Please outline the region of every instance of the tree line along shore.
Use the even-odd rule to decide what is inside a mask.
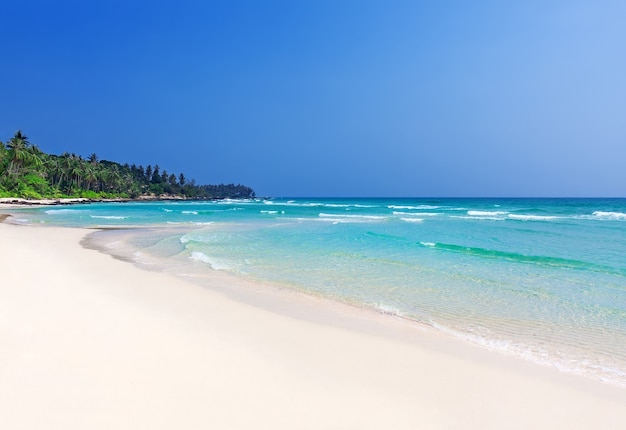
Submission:
[[[6,201],[13,197],[15,203],[20,203],[21,199],[60,202],[68,201],[77,202],[87,200],[203,199],[250,198],[256,196],[252,188],[239,184],[197,185],[193,179],[189,180],[184,173],[176,174],[169,172],[158,165],[137,166],[99,159],[95,152],[86,158],[67,152],[60,155],[47,154],[40,150],[38,146],[31,143],[22,131],[18,131],[6,143],[0,142],[0,198]]]

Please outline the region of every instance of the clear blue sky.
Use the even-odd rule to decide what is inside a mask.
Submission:
[[[284,196],[626,196],[626,1],[402,1],[384,0],[134,1],[130,0],[20,1],[0,1],[0,139],[6,141],[19,128],[46,152],[97,153],[102,159],[139,164],[157,164],[174,174],[183,171],[199,183],[237,182],[252,186],[259,195]]]

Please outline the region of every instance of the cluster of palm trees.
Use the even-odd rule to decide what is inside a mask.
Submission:
[[[106,165],[99,162],[96,154],[92,154],[87,160],[75,154],[64,153],[60,156],[48,155],[45,162],[45,168],[49,184],[54,188],[67,194],[71,194],[78,190],[113,193],[123,193],[136,194],[140,192],[140,188],[135,188],[132,177],[129,173],[124,174],[117,165]]]
[[[18,130],[13,137],[8,141],[6,149],[0,140],[0,162],[7,163],[5,170],[6,176],[18,176],[23,170],[25,166],[40,166],[42,162],[41,159],[41,152],[37,146],[30,144],[27,137],[22,134],[21,130]]]
[[[187,181],[184,174],[177,176],[160,170],[159,166],[139,166],[99,160],[95,153],[86,158],[65,152],[61,156],[43,153],[37,146],[30,143],[27,136],[18,130],[5,146],[0,140],[0,196],[15,196],[27,198],[59,197],[122,198],[134,198],[144,195],[171,195],[189,198],[201,198],[254,197],[254,192],[251,188],[240,185],[197,186],[194,181]]]
[[[120,195],[124,194],[128,197],[141,193],[141,188],[137,187],[129,173],[124,174],[118,165],[102,165],[94,153],[87,159],[73,154],[65,153],[60,156],[44,153],[35,145],[30,143],[27,136],[18,130],[13,137],[7,142],[6,146],[0,142],[0,191],[4,189],[4,194],[14,194],[23,197],[75,196],[91,192],[96,193]]]

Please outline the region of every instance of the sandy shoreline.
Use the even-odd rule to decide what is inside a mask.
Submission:
[[[285,314],[270,310],[263,302],[258,305],[157,272],[148,272],[79,245],[89,230],[0,224],[0,259],[2,266],[0,289],[0,429],[177,428],[293,429],[468,428],[619,428],[626,420],[626,390],[493,353],[438,334],[406,329],[389,319],[346,314],[341,308],[303,304],[301,310]]]

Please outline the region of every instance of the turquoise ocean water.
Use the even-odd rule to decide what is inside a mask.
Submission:
[[[124,253],[141,265],[158,269],[173,267],[180,273],[190,270],[218,270],[311,293],[413,319],[470,342],[569,371],[626,386],[626,199],[274,199],[270,200],[199,202],[101,203],[85,205],[14,210],[18,222],[87,227],[136,227],[131,230],[108,230],[96,235],[108,253]]]

